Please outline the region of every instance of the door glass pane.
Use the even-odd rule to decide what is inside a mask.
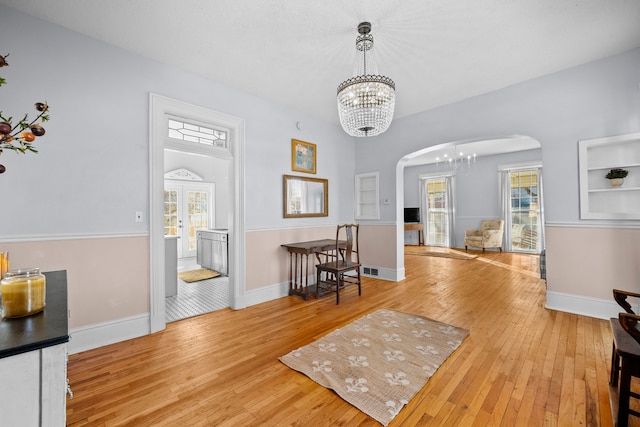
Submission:
[[[164,190],[164,234],[170,236],[178,236],[178,207],[177,203],[178,195],[176,190]]]
[[[193,143],[211,146],[215,147],[228,148],[227,132],[203,126],[196,125],[181,121],[169,119],[168,124],[168,137]]]
[[[537,169],[530,170],[514,171],[510,172],[511,216],[511,224],[512,247],[514,251],[533,252],[538,252],[538,241],[539,205],[537,181],[538,183]]]
[[[188,243],[189,250],[195,250],[197,245],[196,232],[197,229],[208,228],[208,223],[207,219],[208,215],[208,193],[205,191],[188,191],[187,196]]]

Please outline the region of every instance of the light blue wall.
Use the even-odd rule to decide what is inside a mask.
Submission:
[[[311,118],[300,113],[164,64],[153,61],[18,12],[0,5],[0,35],[2,55],[9,53],[10,66],[0,69],[0,75],[8,81],[0,90],[0,112],[15,116],[33,112],[33,102],[46,100],[51,106],[51,121],[46,126],[47,134],[36,144],[41,153],[22,156],[9,152],[2,153],[0,160],[8,169],[0,178],[0,194],[3,200],[0,212],[0,237],[36,236],[148,232],[149,166],[149,92],[155,93],[243,118],[246,132],[245,201],[247,230],[332,224],[353,218],[354,141],[336,125]],[[330,179],[330,217],[299,220],[282,218],[282,174],[291,173],[291,137],[318,144],[317,177]],[[144,211],[145,223],[135,223],[135,211]],[[295,127],[298,121],[303,124],[302,132]]]

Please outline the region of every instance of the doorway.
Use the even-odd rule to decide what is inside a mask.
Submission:
[[[184,144],[171,139],[168,135],[169,121],[176,118],[188,117],[200,124],[212,123],[228,132],[227,145],[221,146],[215,142],[211,144],[204,144],[192,150],[207,155],[216,152],[226,157],[229,165],[228,179],[223,186],[216,186],[216,193],[225,188],[228,193],[228,205],[226,210],[229,222],[229,273],[228,278],[229,306],[234,309],[244,308],[247,304],[244,300],[245,290],[245,276],[244,195],[244,120],[219,112],[155,94],[150,94],[150,234],[150,332],[153,333],[166,328],[165,302],[164,195],[165,149],[182,150]]]
[[[454,212],[449,226],[452,243],[450,247],[454,248],[459,247],[454,243],[464,241],[464,229],[476,228],[481,219],[501,217],[504,211],[499,200],[498,178],[496,172],[504,168],[504,161],[508,165],[528,163],[542,164],[541,145],[539,141],[525,135],[512,135],[503,137],[483,138],[448,142],[424,148],[405,155],[396,163],[396,263],[399,281],[404,277],[404,253],[405,233],[401,223],[405,206],[414,206],[424,200],[418,188],[421,176],[441,174],[445,172],[454,174],[456,178],[456,198]],[[544,231],[543,223],[538,222],[537,244],[540,250],[544,249],[544,244],[541,236]],[[444,159],[459,159],[459,161],[449,161]],[[541,207],[543,203],[538,203],[536,210]],[[527,215],[536,213],[529,210]],[[542,192],[538,197],[542,200]],[[538,191],[542,188],[540,183]]]
[[[226,228],[228,223],[228,193],[224,184],[228,179],[230,159],[213,155],[209,156],[187,152],[166,149],[164,157],[165,172],[164,199],[164,220],[165,236],[177,236],[177,241],[171,242],[177,246],[177,285],[168,290],[165,300],[166,323],[174,322],[229,307],[229,282],[226,270],[216,269],[212,264],[215,255],[202,244],[203,230]],[[213,274],[213,270],[221,274],[216,277],[188,277],[193,274]],[[223,256],[227,257],[227,246],[225,241]]]

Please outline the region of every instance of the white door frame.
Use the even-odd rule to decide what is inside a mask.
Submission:
[[[165,312],[164,242],[163,206],[164,202],[164,153],[168,115],[193,118],[206,122],[214,123],[229,130],[229,150],[232,157],[229,174],[229,246],[229,268],[230,308],[235,309],[244,308],[244,295],[246,291],[245,258],[244,203],[244,158],[245,136],[243,119],[155,94],[150,93],[150,156],[149,160],[150,182],[149,216],[150,224],[150,333],[166,329]]]

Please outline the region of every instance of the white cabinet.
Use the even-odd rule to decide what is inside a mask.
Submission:
[[[580,215],[582,219],[640,219],[640,132],[626,135],[579,141],[580,203]],[[629,172],[622,186],[617,188],[611,187],[609,180],[604,177],[609,170],[615,168],[623,168]]]
[[[61,427],[65,425],[66,417],[66,344],[60,344],[0,359],[0,396],[1,406],[0,417],[2,425],[31,427],[32,426]]]
[[[355,219],[380,219],[379,208],[379,176],[378,172],[371,173],[359,174],[355,176],[355,194],[356,198],[355,215]]]
[[[224,275],[228,275],[228,230],[224,229],[214,229],[212,230],[197,230],[197,262],[201,267],[216,271]]]

